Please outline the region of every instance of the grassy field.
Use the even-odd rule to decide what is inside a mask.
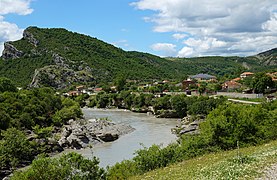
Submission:
[[[245,148],[241,148],[241,149],[210,154],[189,160],[160,169],[147,173],[143,175],[132,178],[133,179],[176,179],[218,179],[254,179],[263,175],[263,170],[267,167],[277,162],[277,141],[273,141],[267,144]]]

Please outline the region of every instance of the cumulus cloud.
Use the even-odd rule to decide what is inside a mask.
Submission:
[[[185,34],[176,33],[172,35],[173,38],[177,40],[179,40],[183,39],[189,35]]]
[[[21,15],[26,15],[31,13],[34,11],[30,7],[31,0],[1,0],[0,3],[0,15],[3,15],[13,13]]]
[[[233,53],[237,54],[248,55],[250,52],[255,53],[262,49],[263,50],[276,47],[277,41],[269,42],[268,39],[273,38],[274,41],[277,34],[277,17],[276,13],[277,9],[276,1],[268,0],[234,0],[230,1],[214,0],[160,0],[158,4],[155,0],[140,0],[131,4],[132,5],[141,10],[153,10],[153,15],[145,18],[149,22],[154,23],[153,32],[172,32],[176,34],[190,34],[192,39],[186,42],[184,47],[186,51],[190,48],[194,52],[188,54],[195,55],[216,55],[226,54],[233,55]],[[197,47],[190,43],[198,44],[201,47]],[[238,47],[244,47],[241,51]],[[247,43],[256,43],[251,45]],[[178,40],[179,36],[175,35]]]
[[[116,42],[111,43],[115,46],[119,47],[123,47],[122,46],[126,48],[129,47],[128,41],[124,39],[118,41]]]
[[[178,52],[177,56],[180,57],[188,57],[192,55],[193,55],[194,51],[193,48],[189,47],[184,47]]]
[[[275,13],[271,16],[270,20],[266,21],[262,26],[263,29],[266,30],[273,32],[277,32],[277,13]]]
[[[159,51],[163,53],[164,56],[175,56],[176,52],[176,45],[168,43],[157,43],[152,45],[151,44],[151,49],[155,51]]]
[[[23,29],[19,28],[16,24],[5,21],[4,16],[5,15],[13,13],[20,15],[25,15],[29,14],[33,12],[33,9],[30,8],[30,0],[0,0],[0,55],[1,55],[4,48],[4,42],[8,41],[12,41],[20,39],[22,37]]]
[[[0,55],[1,55],[4,48],[4,42],[8,41],[12,41],[17,40],[21,38],[23,33],[23,29],[21,29],[15,24],[4,21],[3,17],[0,16]]]

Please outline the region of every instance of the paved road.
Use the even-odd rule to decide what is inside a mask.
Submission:
[[[229,101],[241,103],[250,104],[257,104],[255,105],[260,104],[263,102],[255,102],[242,100],[234,99],[228,99]]]

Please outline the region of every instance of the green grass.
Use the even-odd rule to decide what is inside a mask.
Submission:
[[[256,177],[261,177],[264,169],[272,164],[277,162],[277,141],[273,141],[267,144],[245,148],[237,150],[228,151],[210,154],[189,160],[160,169],[150,172],[140,176],[133,177],[132,179],[198,179],[253,179]]]

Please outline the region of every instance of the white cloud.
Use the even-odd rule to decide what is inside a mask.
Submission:
[[[34,11],[30,7],[31,0],[1,0],[0,3],[0,15],[10,14],[11,13],[15,13],[21,15],[25,15],[30,14]]]
[[[114,45],[114,46],[127,48],[128,47],[129,47],[128,41],[124,39],[123,39],[121,40],[120,40],[116,42],[111,43]]]
[[[266,30],[273,32],[277,32],[277,13],[275,13],[271,16],[270,20],[269,20],[262,25],[262,27],[265,31]]]
[[[4,48],[4,42],[8,41],[12,41],[17,40],[21,38],[23,33],[23,29],[17,28],[19,27],[15,24],[4,21],[3,17],[0,16],[0,55],[1,55]]]
[[[145,18],[149,22],[154,23],[153,32],[173,32],[176,34],[190,34],[192,39],[186,43],[197,43],[201,46],[200,48],[192,47],[194,51],[193,55],[197,55],[204,54],[204,55],[215,54],[221,55],[222,54],[235,53],[245,55],[251,51],[254,53],[258,52],[261,46],[275,48],[277,41],[271,42],[266,40],[277,36],[277,17],[276,13],[277,9],[276,0],[234,0],[230,1],[214,0],[160,0],[158,4],[156,0],[140,0],[131,4],[141,10],[153,10],[153,15]],[[247,49],[243,48],[243,50],[237,49],[238,46],[250,47]],[[250,42],[255,43],[251,46],[247,44],[245,38]]]
[[[16,24],[8,22],[4,20],[4,15],[10,14],[13,13],[20,15],[25,15],[29,14],[33,12],[33,9],[30,8],[30,4],[31,0],[0,0],[0,55],[1,55],[4,48],[4,42],[9,41],[14,41],[19,39],[22,37],[23,29],[19,28]]]
[[[190,57],[193,53],[194,55],[194,51],[193,48],[189,47],[184,47],[178,52],[177,56],[180,57]]]
[[[172,35],[173,38],[177,40],[179,40],[183,39],[189,35],[185,34],[176,33]]]
[[[163,56],[175,56],[176,51],[175,47],[176,49],[176,45],[168,43],[157,43],[152,45],[151,44],[151,49],[155,51],[159,51],[163,53]]]

